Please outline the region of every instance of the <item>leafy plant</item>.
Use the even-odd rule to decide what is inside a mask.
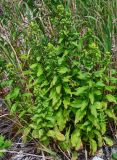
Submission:
[[[117,159],[117,153],[113,153],[112,155],[112,159],[115,160]]]
[[[115,75],[116,73],[111,67],[112,55],[108,52],[103,53],[101,47],[96,43],[92,29],[88,28],[86,32],[82,34],[76,24],[70,8],[59,4],[54,11],[55,14],[51,16],[52,31],[52,35],[49,37],[42,31],[36,20],[33,19],[28,25],[25,34],[23,34],[23,45],[15,50],[14,50],[12,45],[5,43],[8,51],[10,46],[11,54],[12,52],[14,61],[7,59],[6,70],[9,78],[6,82],[2,82],[3,86],[7,85],[10,89],[9,93],[5,98],[13,116],[18,116],[21,123],[24,126],[22,130],[23,137],[23,141],[25,141],[28,135],[39,140],[45,145],[49,145],[52,141],[60,145],[63,149],[68,150],[73,149],[77,151],[85,144],[89,146],[93,155],[96,151],[97,147],[101,147],[105,143],[112,146],[113,142],[106,134],[106,129],[108,126],[108,121],[116,121],[115,107],[117,102],[117,98],[115,94],[116,89],[117,79]],[[3,47],[1,46],[3,53],[6,53]],[[21,51],[25,48],[26,53]],[[11,63],[15,61],[15,65]]]
[[[7,148],[11,147],[11,143],[12,144],[10,140],[5,140],[5,137],[1,135],[0,136],[0,150],[9,149]],[[1,158],[4,154],[4,153],[0,151],[0,156]]]

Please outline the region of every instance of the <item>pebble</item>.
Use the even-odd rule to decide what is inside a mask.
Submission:
[[[92,160],[105,160],[99,157],[95,156],[95,158],[94,156]]]

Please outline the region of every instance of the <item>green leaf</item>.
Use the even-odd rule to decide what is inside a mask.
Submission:
[[[96,105],[94,104],[92,105],[90,105],[90,109],[93,116],[94,115],[97,119],[97,114]]]
[[[61,87],[63,86],[59,85],[56,87],[56,90],[57,94],[60,94],[61,90]]]
[[[79,87],[75,93],[74,94],[78,96],[79,95],[83,94],[88,88],[88,86],[82,86],[84,87]]]
[[[10,98],[14,99],[18,97],[20,90],[20,88],[16,88],[11,92],[10,97]]]
[[[64,85],[64,89],[66,93],[71,95],[72,93],[70,88],[69,85],[65,84],[67,85]]]
[[[102,81],[98,81],[96,84],[96,86],[100,87],[104,87],[105,85]]]
[[[47,134],[49,137],[55,138],[55,131],[53,130],[49,130]]]
[[[115,86],[105,86],[105,90],[112,92],[115,88]]]
[[[63,82],[69,82],[71,77],[72,76],[65,76],[67,77],[63,77],[62,81],[63,79]]]
[[[38,134],[38,130],[33,129],[35,130],[32,131],[32,137],[36,139],[39,138]]]
[[[92,105],[94,102],[94,95],[92,91],[90,94],[89,92],[89,98]]]
[[[113,95],[109,94],[107,96],[106,94],[106,99],[110,102],[112,102],[116,103],[117,102],[115,97]]]
[[[86,111],[80,109],[76,112],[75,117],[75,124],[82,120],[86,114]]]
[[[83,110],[87,107],[88,103],[88,101],[86,100],[84,100],[80,103],[79,107],[80,105],[81,110]]]
[[[43,129],[39,129],[38,134],[39,139],[41,139],[44,134],[44,130]]]
[[[95,90],[94,93],[95,95],[99,95],[98,96],[102,94],[100,90]]]
[[[50,87],[53,87],[57,82],[57,78],[58,80],[57,76],[54,76],[52,81]]]
[[[12,105],[10,110],[11,114],[15,113],[17,110],[18,102],[17,102]]]
[[[40,67],[39,66],[37,73],[37,77],[40,77],[43,73],[43,69]]]
[[[69,97],[65,97],[63,101],[63,102],[65,109],[67,109],[70,103],[70,98]]]
[[[101,102],[95,102],[94,104],[97,110],[98,108],[99,110],[103,108],[101,107],[103,107]]]
[[[60,100],[59,96],[55,95],[52,100],[52,106],[55,106]]]
[[[73,148],[74,146],[77,151],[82,145],[81,137],[80,134],[79,130],[75,130],[71,135],[71,143]]]
[[[61,74],[64,74],[70,71],[69,70],[67,67],[61,67],[59,70],[60,75]]]
[[[56,131],[55,135],[57,139],[57,140],[61,141],[65,141],[65,136],[61,133],[58,131]]]
[[[62,100],[61,99],[55,104],[54,109],[57,110],[59,108],[62,103]]]
[[[88,101],[87,100],[75,99],[71,104],[72,107],[77,108],[81,108],[79,109],[83,110],[87,107],[88,103]]]
[[[103,143],[103,138],[99,131],[97,130],[94,131],[94,132],[96,135],[98,142],[98,146],[101,147],[102,147]]]
[[[65,136],[57,129],[58,130],[53,131],[55,130],[49,130],[48,132],[48,136],[53,137],[51,138],[55,138],[60,141],[65,141]]]
[[[106,122],[102,121],[101,123],[100,121],[100,126],[102,135],[104,135],[106,131]]]
[[[33,63],[30,67],[31,69],[35,69],[36,68],[38,64],[36,62],[34,65]]]
[[[58,111],[56,115],[56,120],[59,127],[59,130],[62,131],[65,127],[66,121],[66,117],[64,117],[64,113],[63,115],[64,111],[62,109]]]
[[[75,151],[72,153],[72,156],[71,160],[77,160],[78,159],[78,155],[77,151]]]
[[[29,127],[28,127],[24,129],[22,139],[23,143],[25,143],[27,139],[27,137],[30,132],[31,128]]]
[[[113,159],[116,160],[117,160],[117,153],[113,153],[112,156]]]
[[[87,116],[89,117],[88,118],[94,127],[95,126],[99,131],[100,129],[99,122],[97,118],[95,118],[95,116],[91,114]]]
[[[113,145],[113,141],[109,138],[107,137],[103,137],[104,140],[107,145],[112,146]]]
[[[95,140],[91,139],[90,140],[90,148],[92,151],[93,156],[97,150],[97,144]]]
[[[105,112],[108,116],[109,117],[113,119],[117,120],[117,118],[114,113],[112,109],[106,109]]]

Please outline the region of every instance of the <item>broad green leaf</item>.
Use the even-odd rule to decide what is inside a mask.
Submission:
[[[95,90],[94,93],[95,95],[99,95],[98,96],[102,94],[100,90]]]
[[[75,99],[71,104],[72,107],[76,108],[80,108],[82,106],[80,105],[82,102],[83,101],[79,99]]]
[[[83,80],[87,79],[88,75],[87,73],[79,72],[77,77],[79,77],[77,78]]]
[[[92,105],[94,102],[94,96],[93,92],[91,92],[89,94],[89,98]]]
[[[88,101],[87,100],[75,99],[71,104],[72,107],[77,108],[81,108],[79,109],[83,110],[87,107],[88,103]]]
[[[49,130],[47,134],[49,137],[55,138],[55,131],[53,130]]]
[[[104,87],[105,85],[102,81],[98,81],[96,84],[96,86],[100,87]]]
[[[61,87],[63,86],[59,85],[56,87],[56,90],[57,94],[60,94],[61,90]]]
[[[60,65],[65,61],[64,56],[57,58],[58,62],[59,66]]]
[[[10,110],[11,114],[16,112],[17,110],[18,103],[17,102],[12,105]]]
[[[107,137],[103,137],[104,140],[107,145],[112,146],[113,145],[113,141],[109,138]]]
[[[84,86],[82,87],[78,87],[77,91],[74,93],[74,94],[78,96],[78,95],[82,95],[88,88],[88,86]]]
[[[37,72],[37,77],[39,77],[43,74],[43,70],[40,66]]]
[[[71,95],[72,94],[71,89],[69,86],[70,85],[64,85],[64,89],[66,93]]]
[[[88,101],[86,100],[84,100],[80,103],[79,107],[80,105],[81,110],[83,110],[87,107],[88,103]]]
[[[63,79],[63,82],[69,82],[71,77],[72,76],[65,76],[67,77],[63,77],[62,81]]]
[[[23,94],[22,95],[22,96],[27,97],[31,97],[32,95],[33,94],[28,92]]]
[[[106,109],[105,112],[108,116],[109,117],[113,119],[117,120],[117,118],[114,113],[112,109]]]
[[[113,95],[109,94],[108,95],[107,93],[106,98],[109,102],[113,102],[116,103],[117,102],[115,97]]]
[[[115,88],[115,86],[105,86],[105,90],[112,92],[112,90],[116,89]]]
[[[58,126],[60,131],[62,131],[65,127],[66,121],[66,117],[64,117],[64,113],[63,115],[64,111],[62,109],[58,111],[56,115],[56,119],[57,123]]]
[[[63,102],[65,109],[67,109],[70,103],[70,98],[69,97],[65,97],[63,101]]]
[[[33,63],[30,67],[31,69],[35,69],[36,68],[38,64],[36,62],[34,65]]]
[[[100,121],[100,126],[102,135],[104,135],[106,131],[106,122],[102,121],[101,123]]]
[[[50,93],[49,98],[54,99],[56,99],[57,95],[55,87],[54,89],[53,87],[50,91]]]
[[[53,87],[57,82],[57,76],[54,76],[52,81],[50,87]]]
[[[59,96],[55,95],[57,96],[53,97],[52,102],[52,106],[54,106],[58,103],[60,99]]]
[[[74,146],[77,151],[82,145],[82,143],[79,131],[77,130],[75,130],[71,135],[71,143],[73,148]]]
[[[60,98],[59,101],[55,104],[54,109],[57,110],[60,106],[62,104],[62,100]]]
[[[13,98],[14,99],[18,97],[20,90],[20,88],[15,88],[10,94],[10,98]]]
[[[94,104],[97,110],[98,108],[99,110],[102,109],[102,103],[100,102],[95,102]]]
[[[64,141],[65,140],[65,136],[58,130],[53,131],[55,130],[49,130],[48,132],[48,136],[53,137],[51,138],[55,138],[60,141]]]
[[[77,151],[75,151],[72,153],[72,156],[71,160],[77,160],[78,159],[78,155]]]
[[[93,116],[94,115],[97,119],[97,112],[96,105],[94,104],[92,105],[90,105],[90,109]]]
[[[70,71],[69,70],[67,67],[62,67],[59,69],[59,73],[64,74]]]
[[[77,111],[75,115],[75,124],[82,120],[86,114],[86,111],[80,109],[78,110]]]
[[[98,129],[100,130],[99,121],[98,120],[94,115],[90,114],[89,116],[88,114],[88,118],[92,124],[94,126]]]
[[[65,138],[65,140],[63,144],[64,145],[64,149],[69,150],[70,148],[70,144],[71,146],[70,141],[70,126],[69,129],[66,129]]]
[[[107,102],[102,101],[101,104],[102,102],[102,106],[103,108],[107,108]]]
[[[102,147],[103,143],[103,138],[99,131],[97,130],[94,131],[94,132],[96,135],[98,142],[98,146],[101,147]]]
[[[95,140],[91,139],[90,140],[90,148],[92,151],[93,156],[97,150],[97,144]]]
[[[65,141],[65,137],[61,132],[57,131],[56,131],[55,135],[57,139],[57,140],[61,141]]]

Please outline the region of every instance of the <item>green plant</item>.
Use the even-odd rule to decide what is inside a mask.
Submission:
[[[60,145],[63,149],[68,150],[72,149],[77,150],[81,148],[84,144],[89,146],[93,155],[96,151],[98,146],[102,146],[105,142],[108,146],[113,144],[112,140],[106,135],[106,129],[108,126],[108,121],[116,121],[115,109],[117,96],[115,95],[117,79],[115,75],[116,73],[111,67],[111,62],[112,58],[110,53],[108,52],[103,53],[101,48],[95,43],[94,32],[88,27],[86,33],[81,34],[77,27],[69,7],[63,7],[63,5],[59,5],[55,10],[55,14],[51,16],[51,21],[53,28],[53,33],[50,38],[45,34],[43,32],[37,22],[34,20],[30,22],[24,35],[24,47],[28,53],[17,55],[18,60],[15,64],[19,66],[16,73],[15,65],[11,62],[7,60],[9,62],[6,66],[6,71],[10,80],[2,83],[3,87],[5,85],[9,86],[10,90],[9,94],[5,97],[11,112],[11,115],[18,117],[23,127],[22,130],[23,138],[24,142],[29,134],[33,138],[39,139],[42,143],[47,145],[53,142]],[[7,46],[9,49],[9,43]],[[3,51],[5,51],[2,46]]]
[[[0,157],[2,157],[4,154],[4,152],[1,152],[2,150],[7,149],[10,147],[11,147],[12,144],[10,140],[5,140],[5,137],[1,135],[0,136],[0,151],[1,149],[0,153]]]
[[[112,159],[115,160],[117,159],[117,153],[113,153],[112,155]]]

